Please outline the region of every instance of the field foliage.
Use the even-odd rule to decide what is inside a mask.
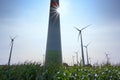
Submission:
[[[105,65],[101,67],[99,66],[90,67],[86,66],[86,67],[79,66],[63,67],[54,67],[45,69],[45,67],[43,67],[39,64],[35,63],[26,63],[22,64],[12,65],[9,67],[6,65],[0,66],[0,80],[120,80],[120,66],[117,66]]]

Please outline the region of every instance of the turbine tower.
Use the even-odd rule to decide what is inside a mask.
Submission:
[[[92,25],[87,25],[87,26],[81,29],[79,29],[75,27],[78,32],[79,30],[78,40],[80,35],[81,43],[81,47],[82,59],[82,63],[83,67],[85,64],[84,55],[83,46],[82,35],[82,31],[88,27]]]
[[[47,40],[46,51],[45,62],[45,66],[56,65],[62,65],[62,56],[61,41],[60,26],[60,17],[59,12],[57,12],[58,7],[59,9],[59,0],[51,0],[50,5],[49,21],[48,33]]]
[[[16,37],[12,38],[10,36],[11,41],[11,45],[9,58],[8,62],[8,66],[10,66],[11,58],[13,48],[14,40]]]
[[[89,62],[88,53],[88,47],[90,43],[84,46],[86,49],[86,53],[87,59],[87,63],[89,66]]]

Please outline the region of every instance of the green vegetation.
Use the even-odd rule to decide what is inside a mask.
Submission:
[[[86,67],[79,66],[65,67],[61,67],[59,68],[53,67],[49,69],[49,68],[46,69],[39,64],[35,63],[23,63],[25,64],[21,64],[13,65],[9,67],[5,65],[4,66],[0,66],[0,80],[120,80],[120,66],[116,66],[106,65],[101,67],[99,66],[90,67],[86,66]]]

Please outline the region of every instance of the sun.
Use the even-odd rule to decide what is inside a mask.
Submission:
[[[52,9],[51,13],[54,13],[53,17],[56,17],[60,15],[61,17],[65,16],[68,11],[68,7],[66,6],[68,6],[66,2],[64,1],[60,1],[60,3],[59,4],[55,2],[52,2],[51,7],[52,5],[51,11]]]
[[[61,13],[60,7],[57,7],[56,11],[58,12],[56,13]]]

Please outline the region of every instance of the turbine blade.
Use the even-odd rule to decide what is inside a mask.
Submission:
[[[78,42],[79,40],[79,39],[81,32],[79,31],[78,38]]]
[[[12,37],[10,36],[9,37],[12,41]]]
[[[16,35],[13,39],[17,38],[19,36]]]
[[[83,30],[87,28],[87,27],[92,26],[90,25],[92,24],[88,25],[85,27],[80,30]]]
[[[80,29],[76,28],[77,27],[73,27],[77,30],[80,31]]]
[[[90,42],[86,45],[88,46],[92,43]]]
[[[9,44],[10,48],[12,44],[12,40]]]
[[[87,48],[86,47],[85,44],[83,47]]]

